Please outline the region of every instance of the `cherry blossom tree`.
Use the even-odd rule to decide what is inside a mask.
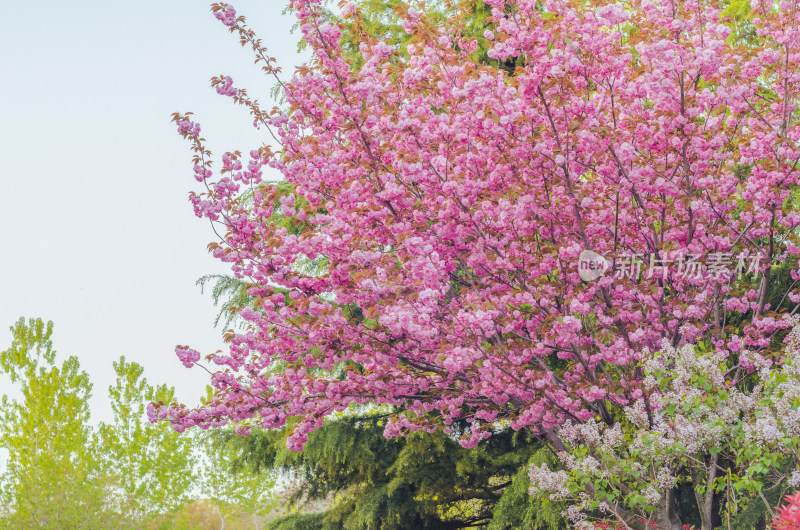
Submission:
[[[358,36],[359,62],[342,52],[340,24],[332,23],[318,0],[290,1],[313,57],[287,81],[247,23],[227,4],[212,5],[217,18],[255,52],[257,63],[281,84],[287,107],[265,110],[227,75],[211,80],[217,91],[246,107],[270,144],[249,151],[223,153],[218,172],[191,113],[174,115],[179,132],[191,142],[199,190],[190,195],[196,215],[210,220],[220,238],[209,249],[246,283],[254,303],[239,312],[248,329],[229,333],[230,351],[208,356],[219,368],[211,376],[216,395],[201,407],[153,407],[150,417],[170,420],[178,429],[228,425],[278,427],[295,417],[290,445],[297,450],[328,415],[353,405],[386,404],[399,408],[384,430],[389,437],[417,430],[452,432],[454,420],[468,421],[470,430],[456,433],[469,448],[499,428],[530,429],[562,454],[571,450],[563,425],[614,424],[639,403],[648,430],[654,429],[664,389],[648,383],[645,364],[651,352],[695,346],[721,362],[719,386],[747,385],[757,368],[784,358],[784,341],[800,301],[797,233],[800,217],[793,209],[800,157],[797,109],[800,15],[798,2],[753,0],[747,39],[734,39],[720,2],[705,0],[635,0],[625,3],[559,0],[486,0],[492,10],[485,33],[477,38],[468,33],[469,2],[452,2],[434,18],[414,1],[397,7],[408,41],[400,46],[361,32],[358,6],[341,4],[349,34]],[[653,495],[657,528],[681,528],[668,494]],[[700,452],[698,484],[716,480],[712,454]],[[628,528],[644,528],[642,520],[620,503],[609,508]],[[189,367],[202,357],[194,348],[179,346],[176,354]],[[265,166],[282,173],[281,183],[266,180]],[[488,47],[488,63],[477,58]],[[587,482],[587,496],[599,490]]]

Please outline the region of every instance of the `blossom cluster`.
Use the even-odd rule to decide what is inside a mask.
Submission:
[[[215,11],[215,17],[219,20],[225,25],[230,27],[236,25],[236,12],[233,6],[226,5]]]

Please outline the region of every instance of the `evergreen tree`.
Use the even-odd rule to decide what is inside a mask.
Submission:
[[[512,528],[518,519],[508,512],[509,505],[532,512],[524,516],[531,529],[557,528],[561,520],[557,510],[543,510],[543,506],[531,504],[525,487],[518,484],[518,476],[539,447],[535,439],[523,433],[501,432],[470,450],[462,448],[454,438],[438,433],[415,432],[404,438],[386,439],[383,435],[384,416],[379,414],[362,414],[329,421],[311,435],[302,452],[286,449],[287,430],[260,430],[247,437],[237,436],[229,432],[217,432],[216,437],[236,452],[238,465],[264,471],[279,470],[284,476],[298,478],[300,485],[290,499],[301,507],[304,501],[334,496],[334,505],[323,513],[291,515],[273,522],[269,528],[283,530],[309,528],[453,529],[484,526],[492,522],[498,505],[507,510],[499,513],[494,528]],[[498,504],[509,493],[514,498]],[[537,518],[536,511],[546,514]]]

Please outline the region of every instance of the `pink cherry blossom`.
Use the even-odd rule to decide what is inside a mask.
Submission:
[[[730,383],[736,383],[757,365],[744,351],[780,360],[780,338],[791,325],[787,314],[796,310],[797,288],[774,308],[768,299],[774,267],[785,261],[796,280],[797,219],[786,207],[799,178],[800,126],[795,116],[800,73],[798,10],[756,0],[756,44],[735,47],[716,3],[705,0],[686,2],[676,12],[666,0],[640,0],[593,9],[580,2],[548,0],[535,9],[532,0],[493,0],[489,58],[519,63],[513,74],[495,65],[476,62],[453,21],[440,26],[410,11],[403,23],[412,40],[404,51],[367,36],[358,45],[363,63],[356,68],[338,46],[342,29],[330,22],[319,0],[296,0],[290,3],[314,57],[282,84],[287,107],[266,112],[224,78],[216,78],[218,90],[246,107],[265,135],[265,145],[245,160],[239,152],[224,154],[218,174],[192,115],[175,114],[178,130],[192,145],[195,178],[203,184],[189,196],[195,214],[212,222],[219,237],[209,249],[245,282],[256,303],[243,314],[248,328],[231,336],[229,352],[215,354],[214,398],[199,408],[174,407],[168,419],[179,426],[215,427],[229,422],[272,428],[298,417],[289,445],[297,449],[325,417],[354,405],[385,404],[402,411],[385,426],[389,436],[467,421],[461,443],[471,447],[503,421],[515,429],[528,428],[558,445],[557,426],[603,419],[658,390],[646,387],[639,364],[645,353],[706,340],[731,357]],[[641,256],[664,265],[654,274],[607,274],[587,282],[578,273],[579,255],[588,248],[619,268],[623,256]],[[213,13],[251,48],[266,74],[281,78],[273,60],[231,6],[216,3]],[[675,255],[705,257],[695,275],[679,274]],[[739,255],[760,258],[743,280],[735,272]],[[285,186],[262,180],[263,166],[281,172]],[[189,366],[200,357],[194,350],[179,349],[179,358]]]

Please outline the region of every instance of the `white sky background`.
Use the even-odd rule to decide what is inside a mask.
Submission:
[[[8,329],[21,315],[55,321],[54,342],[60,363],[67,355],[76,354],[94,382],[93,421],[112,419],[106,389],[113,381],[112,362],[121,355],[144,366],[149,382],[175,385],[179,399],[193,404],[208,382],[204,370],[184,368],[174,354],[175,344],[189,344],[204,354],[224,348],[220,330],[213,327],[215,310],[208,292],[203,296],[194,281],[204,274],[229,271],[206,252],[206,245],[214,239],[208,223],[195,217],[186,196],[199,185],[193,178],[188,143],[179,136],[169,118],[173,111],[193,111],[216,158],[225,150],[249,150],[268,140],[265,132],[255,131],[246,110],[209,88],[211,75],[230,74],[236,87],[245,88],[266,107],[273,81],[264,77],[253,63],[253,55],[211,14],[207,1],[183,0],[123,2],[58,0],[15,2],[0,0],[0,213],[4,229],[0,249],[0,350],[9,347],[11,335]],[[285,79],[303,59],[296,53],[297,36],[289,33],[295,18],[281,14],[286,2],[278,0],[232,2],[284,68]],[[0,393],[8,393],[8,379],[0,379]]]

